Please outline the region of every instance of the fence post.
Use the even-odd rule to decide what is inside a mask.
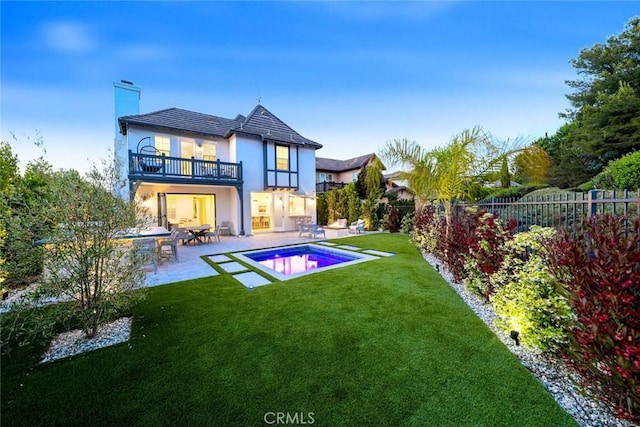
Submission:
[[[590,190],[588,193],[588,202],[587,206],[588,214],[588,218],[590,218],[596,215],[597,213],[597,205],[596,200],[598,199],[598,195],[597,190]]]

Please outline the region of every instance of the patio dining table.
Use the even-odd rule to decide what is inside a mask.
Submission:
[[[209,225],[199,225],[201,226],[196,226],[184,227],[187,231],[193,235],[195,239],[198,243],[203,243],[202,239],[209,230],[210,232],[211,226]]]

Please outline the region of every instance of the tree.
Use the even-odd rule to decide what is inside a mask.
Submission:
[[[508,160],[506,156],[502,158],[502,160],[500,172],[500,178],[501,188],[509,188],[511,184],[511,175],[509,171]]]
[[[146,219],[143,211],[136,203],[121,199],[112,191],[124,188],[125,183],[119,180],[115,165],[111,162],[98,169],[95,165],[84,178],[75,171],[57,171],[51,188],[52,194],[51,202],[47,206],[47,212],[50,222],[55,225],[48,234],[44,260],[46,272],[43,281],[33,296],[38,299],[44,296],[75,301],[69,308],[82,322],[82,327],[89,337],[94,336],[101,324],[109,320],[111,316],[130,306],[141,298],[143,294],[133,290],[143,285],[144,275],[140,268],[145,262],[143,253],[133,248],[129,250],[117,237],[131,230],[144,226]]]
[[[473,183],[477,181],[513,150],[507,150],[506,144],[497,144],[479,126],[469,130],[465,130],[452,138],[448,145],[427,151],[415,142],[411,142],[405,139],[387,142],[380,153],[380,157],[392,164],[401,164],[408,170],[400,174],[399,178],[408,181],[409,187],[414,191],[420,205],[432,200],[440,202],[444,206],[448,237],[451,225],[453,208],[456,201],[465,199]]]
[[[8,288],[17,288],[32,283],[42,271],[42,248],[34,243],[42,238],[44,231],[49,225],[45,217],[45,205],[49,197],[49,186],[51,178],[51,166],[42,158],[27,164],[23,177],[19,174],[17,156],[13,155],[9,143],[3,142],[0,147],[0,232],[3,236],[0,242],[0,268],[5,279],[4,286]]]
[[[361,201],[359,197],[357,192],[355,183],[351,182],[343,190],[346,195],[348,203],[348,214],[347,218],[349,223],[354,222],[358,220],[360,216],[361,205]]]
[[[569,121],[545,147],[555,162],[550,177],[551,184],[561,186],[575,186],[588,180],[600,172],[608,162],[640,148],[640,18],[636,17],[630,20],[621,34],[609,37],[605,43],[599,43],[584,49],[571,62],[581,79],[567,81],[568,85],[574,92],[566,95],[573,108],[559,115]]]
[[[573,118],[586,106],[595,106],[599,104],[598,97],[602,95],[615,95],[618,91],[621,82],[629,85],[631,89],[637,93],[640,93],[640,17],[634,17],[629,21],[621,34],[609,37],[605,44],[598,43],[589,48],[582,49],[577,58],[571,60],[572,65],[583,79],[577,80],[571,80],[566,82],[568,86],[574,89],[574,93],[566,95],[574,108],[563,115],[569,118]]]
[[[547,182],[548,176],[552,162],[551,158],[545,150],[535,143],[534,143],[517,154],[514,159],[514,163],[515,169],[513,179],[518,182],[524,184],[542,184]]]

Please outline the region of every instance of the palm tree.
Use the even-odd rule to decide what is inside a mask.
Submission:
[[[452,138],[448,145],[428,151],[415,142],[406,139],[390,141],[386,143],[380,153],[380,157],[389,164],[402,166],[408,171],[400,173],[399,178],[407,181],[410,188],[414,191],[420,205],[433,200],[440,202],[444,207],[448,236],[451,223],[453,207],[456,201],[465,199],[468,194],[471,184],[476,182],[504,158],[514,151],[506,151],[506,143],[502,147],[492,141],[492,137],[477,126],[470,130],[465,130]]]

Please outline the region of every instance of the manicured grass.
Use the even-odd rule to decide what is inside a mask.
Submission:
[[[512,426],[549,426],[576,425],[535,379],[419,255],[406,236],[381,234],[341,239],[341,243],[397,253],[390,257],[269,285],[249,291],[227,275],[150,288],[147,300],[134,309],[133,337],[130,342],[41,366],[34,362],[41,349],[33,347],[2,360],[2,425],[264,425],[265,412],[313,413],[314,425],[323,426],[459,426],[463,425]]]

